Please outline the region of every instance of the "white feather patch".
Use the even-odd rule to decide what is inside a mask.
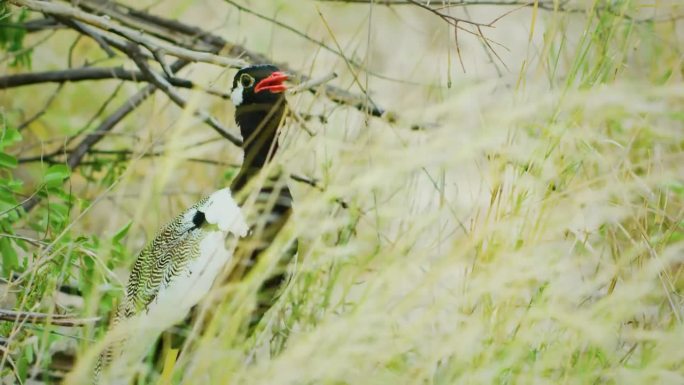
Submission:
[[[243,100],[243,86],[238,82],[237,87],[232,90],[231,95],[231,100],[235,107],[236,107],[242,104]]]
[[[221,231],[229,232],[242,238],[247,235],[249,228],[239,207],[232,196],[229,188],[225,188],[212,193],[207,202],[198,209],[205,214],[205,218],[208,223],[217,225]]]
[[[156,298],[151,302],[146,311],[136,316],[144,323],[149,330],[164,330],[183,320],[191,308],[202,300],[210,290],[213,283],[225,264],[231,259],[231,253],[224,246],[224,234],[219,231],[212,231],[201,241],[199,255],[192,259],[183,272],[172,280],[168,285],[160,290]]]
[[[190,228],[194,217],[198,210],[204,213],[205,221],[219,228],[203,229],[206,233],[199,245],[199,253],[193,256],[180,274],[172,278],[168,284],[162,287],[148,307],[131,318],[123,321],[118,327],[125,326],[125,339],[119,348],[123,356],[114,361],[108,371],[105,383],[117,384],[128,384],[127,377],[130,370],[140,363],[158,337],[163,331],[180,322],[186,317],[190,309],[206,297],[217,277],[232,257],[232,251],[226,249],[225,237],[228,232],[240,237],[245,236],[249,229],[238,205],[232,197],[230,189],[224,188],[213,193],[200,208],[188,210],[183,217],[185,227]]]

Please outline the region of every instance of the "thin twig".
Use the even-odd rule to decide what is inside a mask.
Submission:
[[[290,174],[290,178],[295,181],[306,184],[322,192],[326,191],[318,182],[316,179],[310,178],[297,174]],[[349,209],[349,204],[343,200],[339,198],[335,198],[334,201],[340,205],[344,209]]]
[[[247,63],[243,60],[224,57],[210,52],[206,52],[196,51],[165,43],[159,42],[152,39],[146,35],[130,28],[113,23],[109,19],[91,14],[61,3],[57,3],[35,0],[9,0],[9,2],[17,6],[22,6],[37,12],[55,16],[61,16],[80,21],[103,30],[111,32],[144,46],[152,51],[157,50],[162,50],[168,54],[175,56],[179,58],[195,62],[204,62],[236,68],[244,67]]]
[[[39,40],[29,46],[24,47],[17,51],[7,52],[7,54],[0,59],[0,64],[10,59],[15,58],[20,55],[30,52],[35,48],[43,44],[56,35],[56,31],[52,31],[47,34]]]
[[[489,42],[488,39],[484,38],[484,36],[483,31],[482,31],[480,26],[477,26],[477,29],[481,37],[482,42],[484,43],[487,48],[488,48],[504,67],[508,72],[510,70],[509,69],[505,62],[503,60],[499,55],[494,49]]]
[[[40,19],[30,20],[22,24],[27,33],[31,33],[43,31],[48,30],[54,30],[63,29],[67,27],[50,17]]]
[[[59,84],[56,88],[51,94],[41,109],[32,116],[25,121],[18,125],[17,130],[21,131],[29,125],[38,119],[46,113],[48,109],[54,101],[62,89],[64,84]],[[0,77],[0,90],[1,88],[2,77]]]
[[[70,69],[52,71],[23,73],[3,76],[0,76],[0,89],[19,87],[47,83],[62,83],[95,80],[104,80],[113,79],[136,82],[147,82],[147,78],[140,71],[132,70],[128,70],[122,67],[82,67]],[[192,88],[223,99],[230,99],[230,93],[201,86],[187,79],[172,76],[164,78],[172,85],[181,88]]]
[[[313,79],[303,82],[294,87],[289,89],[287,93],[294,94],[308,90],[312,90],[323,84],[324,84],[334,79],[338,76],[335,72],[332,72],[327,75],[319,78]]]
[[[71,170],[75,169],[81,162],[86,153],[96,144],[124,118],[131,112],[144,102],[157,88],[154,84],[150,84],[134,95],[102,122],[96,130],[88,135],[80,142],[67,158],[66,163]],[[31,211],[43,197],[35,192],[34,195],[25,201],[21,205],[26,212]],[[174,71],[178,71],[190,62],[182,59],[173,63],[171,67]]]
[[[103,150],[91,149],[87,152],[92,155],[109,155],[122,157],[121,161],[126,161],[135,155],[144,158],[151,158],[169,155],[165,152],[161,152],[161,151],[145,153],[141,155],[137,152],[129,150]],[[25,163],[44,162],[48,164],[65,164],[64,160],[57,159],[56,156],[61,155],[61,151],[60,153],[48,155],[22,158],[17,159],[19,164]],[[239,168],[240,164],[219,161],[210,159],[200,158],[192,158],[183,158],[184,161],[214,165],[224,167]],[[95,164],[95,162],[81,162],[80,165]],[[115,162],[118,160],[111,160]]]
[[[406,0],[406,1],[430,12],[438,16],[448,23],[455,27],[458,27],[458,23],[463,23],[475,26],[483,27],[492,27],[492,24],[480,23],[465,19],[460,18],[446,14],[441,12],[437,9],[429,6],[428,3],[424,3],[419,1],[411,0]]]
[[[51,82],[56,83],[72,82],[92,80],[97,80],[116,79],[137,82],[143,82],[147,81],[146,77],[139,71],[125,69],[122,67],[84,67],[78,68],[52,71],[23,73],[4,76],[0,76],[0,89],[47,83]],[[189,88],[193,88],[194,84],[189,80],[173,77],[169,77],[165,80],[176,87]]]
[[[573,7],[569,6],[571,0],[562,0],[558,1],[554,0],[541,1],[519,0],[455,0],[446,2],[438,1],[423,0],[418,2],[424,5],[429,6],[433,4],[441,4],[433,8],[436,10],[458,7],[485,6],[508,6],[535,7],[541,10],[552,12],[573,13],[587,13],[587,9],[580,6]],[[606,12],[636,23],[661,23],[672,22],[684,18],[684,14],[671,15],[666,17],[654,17],[636,18],[632,16],[619,13],[610,5],[600,5],[595,7],[596,11],[601,12]],[[315,1],[326,3],[370,4],[381,5],[389,7],[408,5],[415,5],[416,1],[408,0],[317,0]]]
[[[94,31],[93,29],[77,21],[61,16],[55,16],[55,18],[64,24],[76,30],[82,34],[89,36],[96,41],[99,46],[105,51],[107,55],[111,58],[116,56],[116,54],[102,36]]]
[[[365,96],[363,102],[362,100],[362,105],[367,107],[360,109],[371,115],[373,114],[369,111],[373,108],[371,107],[376,105],[370,96],[365,88],[361,83],[356,73],[352,67],[349,61],[342,53],[343,51],[331,27],[328,23],[320,9],[317,9],[318,13],[323,23],[336,46],[339,53],[343,56],[344,60],[347,65],[349,70],[353,77],[354,81],[360,89]]]
[[[130,57],[149,81],[162,91],[176,104],[183,109],[187,108],[187,103],[183,97],[179,95],[168,81],[151,69],[149,65],[141,54],[139,47],[135,43],[130,43],[128,48],[130,51]],[[201,119],[210,126],[222,136],[237,146],[242,146],[242,139],[229,132],[219,121],[202,109],[194,109],[193,114]]]
[[[24,236],[13,234],[0,233],[0,237],[7,238],[9,238],[21,240],[29,243],[35,246],[44,246],[46,243],[40,240]],[[1,213],[0,212],[0,217],[3,213],[5,212]]]
[[[189,41],[199,41],[201,49],[209,49],[217,53],[227,47],[227,54],[233,57],[241,57],[251,63],[272,63],[290,74],[301,82],[309,81],[310,77],[292,68],[286,63],[275,61],[271,58],[251,50],[241,45],[228,42],[219,36],[214,35],[194,26],[188,25],[176,20],[170,20],[111,1],[104,4],[88,0],[78,2],[79,7],[104,13],[112,18],[124,23],[131,23],[147,33],[165,41],[178,45],[198,49],[197,46],[190,45]],[[326,97],[335,103],[351,106],[360,110],[369,110],[370,115],[377,117],[382,117],[386,110],[375,104],[369,105],[365,96],[352,93],[336,86],[326,84],[323,90]],[[226,98],[226,94],[210,90],[206,92]],[[109,44],[118,49],[125,44],[114,45],[112,40],[107,40]],[[368,74],[382,78],[387,78],[368,71],[364,69]],[[265,21],[273,21],[269,18],[264,16]],[[310,89],[312,93],[317,89]]]
[[[12,310],[0,309],[0,321],[22,322],[48,324],[59,326],[81,326],[97,322],[101,319],[101,317],[81,318],[75,318],[74,316],[68,315],[51,314],[34,312],[14,311]]]
[[[403,81],[403,79],[399,79],[393,78],[368,70],[366,66],[353,59],[346,57],[342,51],[337,50],[321,41],[313,38],[309,35],[287,24],[243,6],[231,0],[223,0],[241,11],[252,15],[258,18],[268,22],[293,33],[298,36],[345,60],[354,67],[372,76],[391,81]]]
[[[427,6],[434,4],[441,4],[433,9],[437,10],[455,7],[476,6],[480,5],[501,6],[517,6],[521,5],[528,6],[532,6],[535,1],[521,0],[457,0],[444,3],[440,1],[426,1],[404,0],[316,0],[319,2],[358,4],[368,4],[372,2],[377,5],[388,6],[414,5],[417,3]],[[540,1],[538,3],[539,8],[554,11],[554,0]],[[567,9],[567,11],[578,12],[582,10],[574,9]],[[559,7],[561,11],[566,11],[561,5]]]
[[[9,353],[8,349],[7,349],[3,347],[7,345],[6,341],[8,340],[4,339],[4,338],[0,340],[0,346],[3,346],[0,350],[2,353],[3,358],[6,358],[9,365],[13,374],[19,385],[24,385],[24,383],[18,371],[15,363],[11,357]]]
[[[273,60],[255,59],[252,52],[239,45],[227,42],[218,36],[210,34],[206,31],[182,23],[175,20],[171,20],[150,14],[113,1],[102,2],[97,0],[82,0],[76,4],[85,10],[95,11],[105,14],[135,29],[140,30],[170,43],[196,49],[188,43],[188,39],[179,39],[179,34],[183,34],[205,43],[204,47],[226,47],[230,49],[229,54],[234,57],[243,57],[253,63],[273,63]],[[246,8],[244,11],[286,30],[287,30],[336,55],[342,57],[339,53],[321,41],[313,39],[307,34],[275,19]],[[359,62],[349,59],[352,64],[371,76],[390,81],[416,85],[416,83],[400,78],[394,78],[367,69]],[[239,5],[235,8],[241,9]],[[234,5],[234,1],[229,4]],[[260,57],[265,56],[256,54]]]
[[[98,109],[84,125],[72,135],[68,137],[64,143],[63,148],[65,149],[79,136],[84,132],[89,129],[91,124],[103,114],[106,109],[119,93],[123,86],[124,82],[122,80],[117,86],[114,90],[100,106]]]
[[[315,136],[315,132],[312,131],[305,122],[305,119],[301,116],[297,112],[293,110],[289,110],[289,115],[292,116],[299,126],[311,137]]]

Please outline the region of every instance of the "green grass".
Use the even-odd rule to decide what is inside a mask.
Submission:
[[[460,35],[467,74],[452,64],[453,88],[445,89],[446,49],[454,50],[452,33],[436,19],[412,7],[374,8],[370,63],[392,75],[431,86],[427,87],[368,79],[375,98],[399,112],[400,120],[365,119],[357,110],[335,107],[318,96],[298,95],[289,99],[296,111],[326,114],[327,124],[309,123],[318,135],[310,137],[291,123],[281,159],[288,169],[321,178],[324,192],[294,184],[296,209],[293,220],[247,281],[217,288],[203,305],[205,330],[184,345],[169,377],[171,384],[225,383],[230,384],[675,384],[684,382],[683,272],[684,230],[684,136],[681,21],[637,22],[626,17],[650,18],[655,10],[635,1],[618,1],[609,12],[571,14],[519,11],[495,30],[511,52],[502,51],[510,71],[499,78],[491,66],[468,65],[468,61],[487,63],[479,41]],[[0,292],[1,308],[48,312],[69,312],[84,317],[109,314],[136,254],[158,227],[197,198],[226,184],[226,168],[183,161],[198,156],[231,161],[239,158],[234,148],[223,142],[186,149],[184,145],[213,137],[210,130],[158,96],[127,121],[102,148],[159,149],[164,156],[81,167],[63,186],[61,170],[23,164],[1,172],[6,183],[24,181],[11,195],[21,202],[19,191],[30,194],[42,179],[48,186],[51,206],[42,205],[28,216],[0,217],[0,247],[15,249],[18,270],[27,279]],[[88,361],[98,352],[106,324],[69,329],[0,321],[0,335],[9,339],[2,377],[25,378],[31,367],[48,368],[54,351],[67,346],[81,358],[67,383],[87,383]],[[43,119],[2,150],[17,157],[22,145],[75,132],[97,108],[100,83],[66,85],[67,99],[60,99]],[[229,37],[254,35],[255,47],[323,74],[333,65],[341,75],[340,84],[353,84],[343,61],[304,44],[293,35],[271,34],[269,25],[242,14],[238,29],[223,27]],[[279,252],[295,237],[302,245],[286,290],[253,335],[241,326],[250,313],[259,282],[266,278]],[[357,31],[359,11],[367,16],[368,7],[320,5],[343,48],[366,53],[367,21]],[[312,2],[291,5],[281,1],[283,19],[332,44]],[[13,108],[22,103],[32,109],[30,89],[15,89],[0,95],[7,102],[5,129],[21,121]],[[196,102],[208,105],[224,122],[232,122],[232,110],[224,103],[195,92]],[[206,10],[181,1],[161,4],[189,22]],[[225,88],[232,75],[213,70],[186,75]],[[68,305],[55,289],[66,282],[82,290],[84,300]],[[71,40],[34,50],[39,57],[59,57]],[[674,16],[682,7],[662,4],[655,17]],[[406,47],[388,47],[390,34],[402,32]],[[474,12],[474,17],[498,15],[497,8]],[[434,61],[409,55],[418,47]],[[137,88],[125,84],[119,103]],[[432,124],[420,132],[410,129],[415,122]],[[11,233],[32,239],[34,244],[8,237]],[[158,384],[156,373],[140,383]],[[334,201],[339,198],[350,204],[346,210]],[[85,56],[98,50],[94,46],[78,54]],[[527,43],[531,21],[536,29]]]

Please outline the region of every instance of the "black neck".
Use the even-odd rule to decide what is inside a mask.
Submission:
[[[276,103],[252,104],[237,107],[235,116],[236,122],[240,128],[243,139],[244,159],[240,172],[233,182],[231,188],[234,192],[239,190],[272,159],[278,148],[277,137],[277,132],[286,109],[284,98],[280,98]]]

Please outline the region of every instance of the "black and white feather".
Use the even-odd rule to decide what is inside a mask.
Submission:
[[[125,295],[117,309],[111,329],[116,335],[110,338],[111,342],[99,358],[95,370],[96,380],[115,358],[125,355],[124,365],[138,362],[161,332],[183,320],[191,309],[207,295],[215,279],[232,257],[232,247],[226,248],[226,240],[235,245],[236,239],[246,236],[249,230],[242,213],[227,187],[203,199],[168,223],[140,253],[131,272]]]

